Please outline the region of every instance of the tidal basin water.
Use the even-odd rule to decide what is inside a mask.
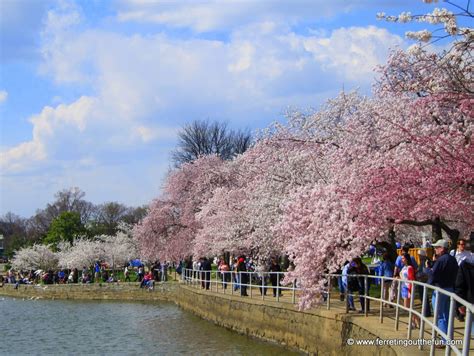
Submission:
[[[2,344],[0,348],[0,355],[179,355],[183,354],[194,355],[287,355],[296,354],[278,345],[264,342],[224,329],[182,310],[172,303],[154,303],[89,301],[35,300],[0,297],[0,319]]]

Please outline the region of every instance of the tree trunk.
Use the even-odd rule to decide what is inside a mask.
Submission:
[[[432,221],[432,241],[433,243],[441,239],[442,239],[442,233],[441,222],[439,216]]]
[[[224,252],[223,256],[226,263],[230,266],[230,252]]]

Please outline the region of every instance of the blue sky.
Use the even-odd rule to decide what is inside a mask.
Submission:
[[[275,120],[282,120],[288,106],[303,109],[314,108],[343,89],[357,88],[368,94],[374,79],[373,67],[385,61],[389,48],[405,48],[411,44],[404,37],[404,31],[420,28],[415,24],[403,25],[376,21],[376,13],[383,11],[391,15],[410,10],[413,14],[429,12],[434,7],[415,0],[383,1],[360,0],[348,1],[293,0],[229,1],[162,1],[130,0],[109,1],[1,0],[0,5],[0,165],[0,214],[11,212],[27,217],[53,200],[56,191],[75,186],[85,191],[87,200],[97,203],[116,201],[132,206],[142,205],[159,195],[162,181],[169,168],[170,151],[175,147],[177,130],[187,122],[198,119],[221,120],[236,128],[262,129]]]

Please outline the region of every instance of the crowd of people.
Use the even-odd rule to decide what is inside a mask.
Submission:
[[[393,261],[388,253],[383,253],[383,258],[377,269],[378,275],[390,279],[384,279],[382,298],[388,302],[394,303],[399,293],[405,307],[410,307],[411,298],[417,296],[423,302],[425,290],[430,295],[430,289],[426,289],[419,285],[415,285],[409,281],[423,282],[449,292],[453,292],[461,298],[474,304],[474,254],[467,249],[468,241],[459,238],[455,249],[450,250],[448,241],[442,239],[431,245],[434,250],[433,258],[428,258],[427,249],[414,249],[418,255],[419,264],[415,256],[408,254],[412,246],[406,245],[402,247],[402,253]],[[434,308],[437,304],[437,327],[446,334],[448,329],[450,302],[449,296],[434,291],[431,296],[426,296],[427,301],[423,312],[425,317],[432,316]],[[342,287],[347,289],[351,294],[358,290],[360,296],[364,293],[364,286],[360,279],[350,278],[351,273],[363,274],[364,267],[360,265],[360,259],[355,259],[343,268]],[[456,316],[459,321],[464,322],[466,310],[460,303],[456,303]],[[413,314],[410,322],[412,328],[420,328],[420,318]],[[350,310],[355,310],[351,295],[347,302]],[[393,304],[387,303],[384,305],[393,308]],[[362,312],[364,311],[361,297]]]
[[[261,294],[266,295],[268,289],[272,289],[274,298],[278,295],[282,295],[281,285],[280,283],[282,275],[278,273],[283,271],[277,258],[271,258],[270,263],[257,264],[250,258],[243,255],[232,258],[228,263],[224,255],[212,262],[217,266],[217,277],[221,280],[222,288],[226,289],[230,286],[234,287],[234,291],[239,291],[241,296],[248,296],[247,288],[250,283],[252,277],[252,284],[258,286]],[[185,280],[189,280],[193,278],[201,280],[201,288],[209,291],[210,285],[212,265],[211,260],[205,257],[203,257],[198,260],[193,261],[191,258],[182,262],[181,266],[186,268]],[[178,267],[179,274],[182,267]]]
[[[71,269],[47,270],[40,269],[27,271],[10,269],[6,272],[5,276],[0,275],[0,285],[7,284],[14,284],[17,289],[19,285],[38,284],[76,284],[80,283],[87,284],[96,282],[105,283],[110,283],[119,282],[118,273],[114,273],[106,264],[100,261],[96,261],[93,266],[89,267],[85,266],[80,270],[76,268]],[[147,287],[154,286],[155,281],[168,281],[168,270],[170,266],[167,262],[161,263],[157,260],[147,270],[143,264],[138,266],[126,265],[123,270],[123,282],[131,282],[134,275],[133,281],[140,282],[140,287]]]
[[[354,296],[358,297],[360,305],[359,313],[370,312],[370,299],[365,297],[370,294],[370,288],[375,279],[362,276],[373,274],[375,270],[378,277],[383,277],[382,298],[385,302],[384,307],[393,308],[399,298],[405,308],[410,308],[411,299],[415,297],[422,301],[426,298],[423,311],[425,317],[431,317],[435,306],[437,306],[437,326],[446,334],[448,327],[450,298],[444,294],[410,282],[413,281],[422,282],[449,292],[453,292],[461,298],[474,304],[474,254],[467,249],[468,241],[459,238],[455,249],[450,250],[448,241],[442,239],[431,245],[434,253],[431,259],[428,254],[429,249],[415,249],[409,243],[401,248],[401,253],[393,260],[388,252],[382,253],[382,260],[376,265],[366,266],[360,257],[347,261],[341,269],[341,276],[338,280],[341,300],[346,300],[347,306],[350,311],[356,311]],[[240,290],[240,295],[246,296],[250,278],[254,279],[251,284],[258,287],[261,295],[266,295],[268,289],[273,290],[273,296],[281,295],[281,275],[282,268],[277,258],[272,258],[269,264],[255,264],[251,259],[244,256],[239,256],[227,262],[224,256],[213,262],[217,265],[217,275],[224,290],[230,285],[236,290]],[[187,260],[183,265],[191,275],[183,277],[201,279],[201,289],[209,289],[211,276],[211,261],[205,257],[195,261]],[[464,322],[466,309],[458,302],[456,308],[456,316],[459,321]],[[410,328],[420,328],[420,318],[413,313],[410,322]],[[326,297],[323,292],[322,298]]]
[[[437,305],[437,325],[443,332],[447,333],[449,314],[449,297],[440,293],[409,282],[414,281],[426,283],[446,291],[455,293],[461,298],[474,304],[474,254],[467,249],[468,241],[459,238],[455,249],[449,250],[447,241],[441,239],[432,245],[434,252],[433,258],[428,258],[427,249],[415,249],[418,258],[409,254],[412,246],[406,245],[401,248],[401,254],[394,260],[386,250],[382,255],[382,260],[375,266],[370,266],[376,270],[378,276],[383,277],[382,298],[385,307],[393,308],[399,295],[405,307],[410,308],[411,298],[416,296],[423,302],[425,292],[429,294],[425,298],[432,303],[424,303],[423,316],[430,317],[433,313],[433,308]],[[227,289],[230,285],[243,296],[248,296],[247,289],[251,279],[252,285],[258,286],[261,295],[266,295],[269,288],[273,291],[273,297],[282,295],[281,281],[282,275],[282,268],[278,258],[271,258],[270,262],[257,264],[250,258],[242,255],[228,260],[223,256],[213,261],[205,257],[195,260],[190,259],[182,261],[176,269],[179,274],[186,268],[185,279],[200,278],[202,289],[210,290],[212,263],[217,266],[217,274],[221,281],[222,288]],[[11,269],[7,271],[6,276],[0,276],[0,285],[7,283],[13,284],[17,287],[22,284],[54,284],[102,282],[111,283],[119,281],[103,262],[97,261],[92,267],[83,267],[81,272],[77,269],[15,271]],[[370,300],[364,296],[370,295],[370,287],[373,280],[362,275],[370,275],[372,270],[358,257],[351,261],[347,261],[341,269],[341,275],[338,279],[341,300],[346,300],[348,310],[355,311],[354,295],[357,295],[360,303],[359,313],[370,312]],[[156,281],[167,282],[170,263],[157,261],[147,268],[142,264],[125,266],[123,272],[123,281],[131,282],[131,275],[135,274],[135,281],[140,282],[140,288],[153,289]],[[457,302],[456,309],[456,316],[462,323],[466,312],[465,308]],[[410,322],[412,328],[417,328],[421,325],[419,318],[413,314]]]

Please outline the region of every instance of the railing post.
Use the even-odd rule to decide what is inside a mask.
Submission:
[[[396,304],[395,329],[396,330],[398,331],[399,327],[399,312],[400,294],[400,279],[397,279],[397,295]]]
[[[348,287],[349,283],[348,276],[346,276],[347,281],[344,293],[345,295],[346,312],[345,310],[346,314],[349,313],[349,299],[348,301],[349,294]]]
[[[436,290],[432,294],[436,293],[435,295],[435,299],[433,315],[433,320],[432,335],[431,339],[435,341],[436,336],[436,332],[438,315],[439,296],[439,292],[440,291]],[[430,348],[430,356],[434,356],[435,350],[435,345],[433,342]]]
[[[453,340],[454,330],[454,319],[455,315],[456,303],[455,299],[450,295],[450,306],[448,324],[447,334],[447,338],[450,342]],[[449,356],[451,351],[451,347],[450,345],[446,345],[446,355]]]
[[[227,286],[226,281],[226,275],[227,271],[223,271],[222,274],[222,279],[223,277],[222,283],[223,283],[222,287],[223,291],[223,294],[226,294],[226,290]]]
[[[424,334],[425,321],[425,317],[427,305],[427,297],[428,291],[426,285],[423,285],[423,286],[422,307],[420,320],[420,324],[419,339],[422,339]],[[424,344],[420,343],[419,348],[421,350],[423,349],[423,345]]]
[[[465,324],[464,333],[462,356],[467,356],[469,355],[472,326],[473,316],[470,310],[466,308]]]
[[[414,302],[415,288],[414,283],[411,281],[409,281],[409,282],[411,286],[410,303],[408,319],[408,325],[407,338],[409,339],[411,338],[412,330],[412,317],[413,313],[412,311],[414,306]]]
[[[292,304],[295,304],[296,302],[296,279],[294,279],[293,282],[292,298]]]
[[[368,277],[366,276],[364,276],[364,291],[365,295],[364,300],[364,313],[367,318],[368,315],[368,298],[367,298],[369,293],[368,290]]]
[[[277,291],[276,289],[277,295],[277,300],[279,303],[280,291],[280,272],[276,272],[277,274]]]
[[[234,273],[236,273],[232,271],[231,273],[230,271],[231,275],[231,295],[235,294],[234,293],[234,282],[235,284],[234,280],[235,282]]]
[[[249,277],[250,285],[249,289],[250,287],[250,299],[252,299],[252,281],[253,273],[251,272],[249,272]]]
[[[238,271],[239,279],[239,293],[241,297],[242,295],[242,272],[240,271]]]
[[[384,293],[385,287],[384,278],[385,277],[381,276],[381,292],[380,313],[379,319],[380,323],[383,323],[383,308],[385,300],[384,297]]]
[[[261,294],[262,300],[264,300],[265,292],[266,292],[265,289],[265,276],[263,271],[262,272],[261,290]]]
[[[327,299],[327,310],[330,310],[330,296],[331,280],[331,276],[328,276],[328,282]]]

